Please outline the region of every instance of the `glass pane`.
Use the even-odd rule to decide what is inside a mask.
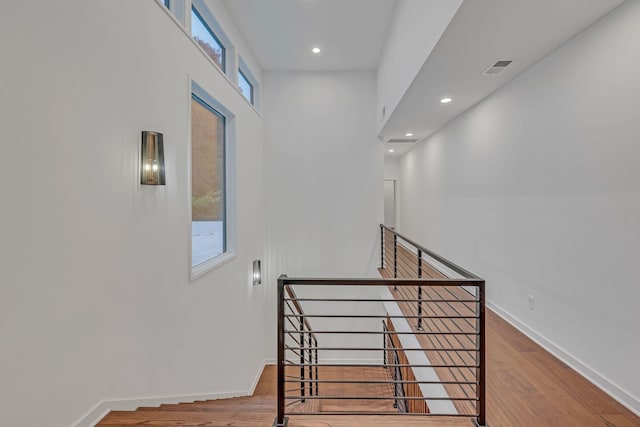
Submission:
[[[193,95],[192,104],[192,265],[195,266],[226,252],[226,229],[225,222],[226,218],[225,187],[225,166],[224,117],[218,113],[198,98]]]
[[[200,45],[219,67],[224,71],[224,54],[225,56],[224,48],[208,26],[206,24],[195,8],[192,8],[192,15],[191,19],[192,23],[192,36],[196,42]]]
[[[238,76],[238,87],[243,96],[253,105],[253,87],[249,81],[243,73],[239,69]]]
[[[164,0],[164,5],[168,8],[170,9],[170,0]]]

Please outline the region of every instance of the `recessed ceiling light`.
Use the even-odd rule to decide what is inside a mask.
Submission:
[[[313,53],[317,54],[321,52],[320,48],[316,47],[315,46],[312,50]]]
[[[388,152],[390,153],[392,153],[396,150],[392,149],[389,149]]]
[[[439,101],[444,104],[449,103],[453,100],[451,99],[453,98],[447,97],[444,98]]]
[[[412,137],[414,134],[410,132],[409,132],[404,135],[407,137]]]

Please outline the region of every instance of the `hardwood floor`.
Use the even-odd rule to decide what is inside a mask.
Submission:
[[[640,427],[640,419],[493,313],[489,311],[487,317],[488,423],[492,427]],[[253,396],[240,398],[172,405],[162,405],[157,408],[141,408],[136,411],[115,411],[108,414],[98,425],[105,426],[151,425],[156,426],[219,426],[270,427],[275,416],[275,403],[276,378],[274,366],[266,366]],[[470,420],[455,418],[389,417],[376,416],[364,417],[338,416],[293,416],[290,420],[290,427],[363,427],[367,426],[446,427],[472,427]]]
[[[490,427],[640,427],[640,419],[491,311],[487,310],[487,416]],[[149,408],[140,408],[135,411],[112,411],[97,425],[102,426],[124,426],[137,425],[160,426],[216,426],[271,427],[275,416],[276,371],[274,366],[266,366],[253,396],[202,402],[187,403]],[[407,416],[321,416],[297,415],[290,418],[289,427],[399,427],[472,427],[472,422],[466,418]],[[415,277],[408,253],[403,253],[404,260],[399,277]],[[375,376],[380,372],[351,373],[325,371],[321,375],[340,377],[356,375]],[[348,402],[329,402],[329,407],[350,410]],[[450,372],[452,377],[461,378],[466,374]],[[422,273],[435,274],[428,266]],[[384,390],[368,390],[369,393],[384,393]],[[341,392],[331,388],[330,393]]]
[[[533,427],[571,427],[575,426],[604,427],[640,427],[640,418],[600,390],[579,374],[532,341],[493,312],[487,308],[487,417],[490,427],[528,426]],[[417,256],[398,244],[398,260],[397,277],[402,278],[417,278]],[[427,265],[423,269],[423,277],[443,277],[438,271]],[[440,376],[460,378],[467,377],[470,373],[439,372]],[[387,266],[393,265],[392,251],[385,251],[385,262]],[[379,270],[382,277],[393,277],[392,268]],[[430,324],[432,331],[456,327]],[[415,308],[402,307],[405,314],[415,314]],[[415,297],[415,289],[407,289],[404,296]],[[386,236],[385,246],[392,248],[393,240]],[[432,306],[426,309],[434,314],[440,309]],[[422,345],[439,347],[433,341]],[[460,392],[448,389],[449,393],[460,394]],[[469,358],[469,354],[463,354],[458,357]]]
[[[320,384],[318,396],[323,397],[348,396],[383,398],[374,400],[360,399],[352,399],[347,402],[339,399],[319,399],[307,398],[304,403],[298,402],[300,394],[297,383],[287,383],[286,389],[290,389],[285,395],[295,396],[284,403],[291,405],[287,408],[287,413],[332,412],[340,412],[349,411],[398,413],[393,404],[393,390],[390,384],[326,383]],[[388,370],[383,367],[361,367],[345,366],[343,367],[319,367],[318,377],[325,381],[342,381],[347,379],[351,381],[390,381]],[[296,369],[291,369],[290,375],[296,377],[298,373]],[[274,377],[273,388],[268,393],[274,395],[276,385]],[[285,367],[285,376],[288,373]]]
[[[640,419],[567,367],[494,314],[489,311],[488,322],[489,331],[488,378],[488,423],[492,427],[640,427]],[[253,396],[239,398],[161,406],[157,408],[140,408],[136,411],[112,411],[97,425],[110,427],[137,425],[164,426],[220,426],[271,427],[275,414],[276,366],[266,366]],[[429,418],[409,416],[300,416],[290,417],[290,427],[437,427],[473,427],[470,420],[458,418]]]

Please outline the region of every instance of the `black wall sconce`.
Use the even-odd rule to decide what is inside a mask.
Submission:
[[[262,280],[261,275],[261,261],[259,260],[254,260],[253,263],[253,271],[252,275],[253,281],[253,285],[260,285]]]
[[[164,161],[163,138],[163,134],[158,132],[148,131],[143,131],[142,134],[140,163],[140,183],[144,185],[165,185],[165,170]]]

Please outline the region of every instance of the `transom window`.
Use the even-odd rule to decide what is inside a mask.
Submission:
[[[225,73],[225,49],[222,43],[202,17],[194,5],[193,5],[191,18],[192,26],[192,36],[196,42],[200,45],[207,54],[219,67]]]
[[[238,71],[238,87],[243,96],[252,104],[254,104],[254,88],[249,80],[242,71],[240,68]]]

